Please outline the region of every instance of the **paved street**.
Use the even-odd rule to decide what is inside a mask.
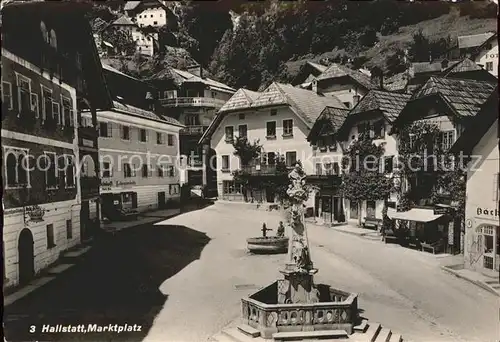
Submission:
[[[27,333],[29,326],[50,323],[143,324],[142,332],[45,336],[49,339],[99,341],[108,340],[195,342],[204,341],[240,315],[240,298],[281,277],[278,268],[284,260],[284,255],[264,256],[247,255],[245,238],[260,235],[262,221],[275,230],[280,219],[277,214],[253,209],[243,205],[218,203],[204,209],[183,214],[154,226],[142,226],[124,231],[94,247],[89,256],[81,264],[37,292],[8,307],[5,318],[8,341],[15,341],[21,331]],[[440,341],[497,342],[499,337],[498,297],[442,271],[439,267],[439,260],[430,255],[334,231],[330,228],[310,226],[308,234],[312,245],[311,257],[320,270],[315,281],[359,293],[362,316],[386,326],[413,341]]]

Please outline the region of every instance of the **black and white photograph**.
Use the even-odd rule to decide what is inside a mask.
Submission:
[[[126,1],[122,0],[1,0],[0,4],[3,300],[3,333],[5,342],[315,342],[500,342],[500,183],[497,0],[315,0]]]

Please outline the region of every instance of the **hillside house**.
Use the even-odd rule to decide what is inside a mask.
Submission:
[[[369,76],[359,71],[351,69],[341,64],[334,63],[327,68],[323,73],[313,79],[312,82],[311,89],[315,92],[327,95],[332,95],[338,98],[349,109],[354,107],[369,90],[376,89],[379,87],[372,83]]]
[[[487,32],[485,33],[458,37],[458,51],[461,57],[468,57],[496,77],[498,77],[498,60],[499,56],[498,47],[498,37],[496,32]]]
[[[307,61],[300,69],[298,73],[295,77],[291,84],[295,86],[298,86],[305,89],[310,89],[312,85],[312,80],[317,77],[327,69],[328,67],[320,64],[309,61]]]
[[[140,27],[145,27],[149,26],[156,27],[161,27],[171,25],[176,25],[177,18],[173,12],[162,1],[152,0],[144,0],[140,1],[127,1],[124,7],[124,11],[129,18]]]

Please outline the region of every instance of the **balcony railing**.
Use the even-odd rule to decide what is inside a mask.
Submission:
[[[203,107],[220,108],[224,105],[226,101],[224,100],[207,97],[179,97],[175,98],[160,99],[161,105],[167,107]]]
[[[244,166],[241,168],[243,172],[250,173],[248,174],[255,175],[275,175],[277,171],[276,166],[277,165],[252,165],[250,166]]]
[[[198,125],[194,125],[192,126],[188,126],[180,130],[180,134],[189,135],[202,135],[208,127],[209,126]]]

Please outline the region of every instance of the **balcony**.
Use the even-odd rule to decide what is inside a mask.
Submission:
[[[199,107],[220,108],[224,105],[226,101],[224,100],[207,97],[179,97],[175,98],[160,99],[161,106],[168,107]]]
[[[93,127],[79,127],[78,130],[78,138],[79,146],[84,147],[95,149],[97,149],[98,134],[97,130]]]
[[[94,177],[82,176],[80,180],[81,193],[82,199],[91,199],[99,196],[99,191],[100,181],[98,177]]]
[[[277,171],[276,165],[252,165],[250,166],[244,166],[240,169],[244,172],[257,176],[261,175],[262,176],[266,176],[275,175]]]
[[[185,135],[199,135],[201,136],[208,128],[208,126],[198,125],[191,125],[193,126],[188,126],[180,130],[180,134]]]

